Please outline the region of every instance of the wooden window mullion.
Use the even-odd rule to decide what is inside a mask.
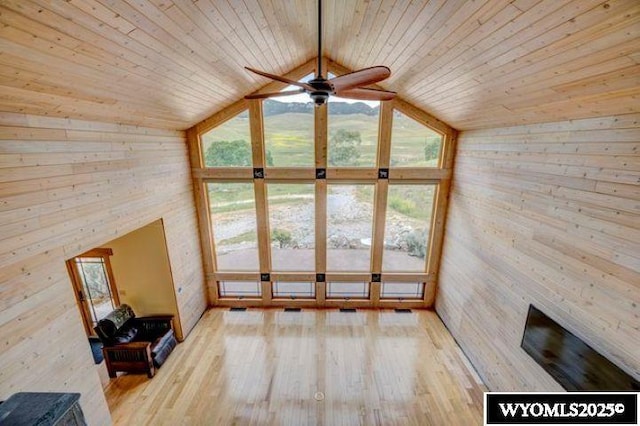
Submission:
[[[253,166],[254,170],[262,170],[262,176],[254,175],[254,185],[256,213],[258,248],[260,270],[261,274],[269,273],[271,269],[271,255],[270,236],[268,220],[268,207],[266,190],[266,186],[264,178],[265,156],[263,123],[262,104],[260,100],[251,100],[249,103],[249,113]],[[272,292],[270,280],[261,281],[262,299],[267,305],[272,301]]]
[[[379,173],[375,192],[371,260],[371,269],[372,273],[380,274],[382,270],[382,259],[384,247],[384,242],[388,187],[388,173],[384,179]],[[391,136],[393,113],[393,108],[391,103],[387,102],[381,102],[379,121],[377,164],[378,164],[378,170],[388,170],[390,162]],[[370,295],[373,306],[377,306],[380,300],[381,282],[371,282]]]
[[[322,106],[314,108],[314,134],[315,160],[316,170],[325,170],[325,179],[316,179],[315,188],[315,252],[316,260],[315,264],[317,273],[326,273],[327,241],[327,182],[326,178],[327,160],[327,140],[328,108],[326,104]],[[326,299],[326,279],[325,282],[316,282],[316,301],[322,304]]]

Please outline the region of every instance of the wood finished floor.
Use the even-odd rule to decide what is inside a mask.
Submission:
[[[208,310],[188,338],[177,347],[166,363],[150,381],[145,375],[123,375],[112,381],[105,391],[114,423],[130,425],[152,424],[225,425],[237,424],[272,425],[469,425],[482,423],[482,395],[486,389],[436,314],[430,311],[415,311],[411,313],[365,310],[346,314],[335,310],[306,310],[302,312],[284,312],[280,310],[250,310],[243,312],[232,312],[225,309]],[[324,392],[324,400],[316,401],[315,392]]]

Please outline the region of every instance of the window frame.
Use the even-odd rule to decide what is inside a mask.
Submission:
[[[201,231],[205,270],[208,278],[210,304],[216,306],[247,306],[249,302],[235,298],[221,298],[216,290],[220,281],[257,279],[262,285],[262,297],[251,302],[252,306],[294,305],[324,307],[347,305],[389,307],[427,307],[432,305],[435,294],[436,278],[441,250],[447,201],[452,173],[454,145],[457,133],[452,128],[399,98],[381,103],[379,116],[378,143],[376,158],[377,167],[327,167],[328,128],[327,105],[314,108],[314,130],[315,168],[303,167],[266,167],[262,100],[241,100],[188,130],[194,185]],[[254,183],[260,264],[260,272],[216,272],[215,250],[206,183],[221,181]],[[306,183],[315,182],[315,271],[289,272],[274,272],[271,268],[269,214],[266,187],[268,183]],[[327,238],[327,183],[364,183],[375,184],[371,256],[369,273],[355,272],[328,272],[326,266]],[[388,189],[390,183],[407,184],[436,184],[424,272],[382,272],[382,258]],[[247,109],[249,114],[253,167],[206,168],[203,162],[200,135],[236,116]],[[439,134],[442,138],[438,167],[389,167],[394,110],[396,110]],[[311,281],[316,283],[315,299],[275,300],[271,287],[277,279],[287,281]],[[330,281],[369,281],[369,298],[365,300],[326,299],[326,283]],[[421,300],[380,299],[381,281],[410,282],[425,282],[424,296]],[[288,78],[299,79],[312,72],[314,64],[310,63],[289,73]],[[284,85],[274,82],[264,87],[265,92],[281,89]],[[348,71],[331,62],[329,69],[339,75]],[[324,169],[324,178],[316,178],[317,169]],[[380,170],[386,170],[388,178],[379,178]],[[256,169],[261,171],[262,177],[253,177]]]
[[[73,286],[76,302],[80,311],[84,327],[88,337],[97,336],[93,326],[93,316],[90,310],[92,309],[89,295],[85,295],[84,282],[79,269],[77,260],[84,258],[98,258],[102,259],[102,264],[112,300],[115,308],[119,307],[121,304],[112,267],[110,261],[110,256],[114,255],[111,248],[95,248],[72,258],[66,261],[66,266]]]

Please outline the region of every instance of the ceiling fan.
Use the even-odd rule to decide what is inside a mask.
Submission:
[[[318,0],[318,47],[317,68],[315,78],[305,83],[292,80],[282,76],[275,75],[248,67],[244,68],[251,72],[290,85],[299,87],[300,89],[268,93],[258,93],[245,96],[246,99],[259,99],[308,93],[316,106],[325,104],[331,95],[352,99],[376,101],[390,100],[397,96],[395,92],[363,87],[384,80],[389,77],[391,72],[387,66],[376,66],[362,69],[329,79],[324,78],[322,72],[322,0]]]

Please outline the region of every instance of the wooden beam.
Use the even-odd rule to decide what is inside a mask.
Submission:
[[[200,179],[223,180],[240,182],[245,181],[251,181],[253,178],[253,168],[243,167],[217,167],[215,168],[197,168],[192,170],[192,174],[194,178]]]
[[[328,132],[328,107],[326,104],[319,107],[316,107],[314,111],[314,131],[315,153],[315,168],[327,168],[327,150],[328,138],[327,140]]]

